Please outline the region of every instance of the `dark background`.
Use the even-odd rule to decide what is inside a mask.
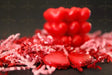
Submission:
[[[3,38],[8,36],[12,34],[19,33],[17,32],[21,33],[21,36],[29,36],[33,35],[35,29],[40,28],[38,29],[42,29],[45,21],[43,17],[43,12],[48,8],[53,7],[51,8],[56,8],[61,6],[69,8],[73,6],[82,7],[89,7],[87,8],[91,9],[92,13],[91,18],[87,21],[90,21],[92,24],[92,28],[91,32],[93,32],[97,30],[102,30],[102,32],[110,32],[112,29],[112,0],[0,0],[0,38]],[[112,75],[112,63],[108,64],[100,64],[103,68],[103,70],[102,71],[96,70],[91,70],[85,69],[85,72],[81,73],[76,70],[71,69],[65,70],[61,70],[56,71],[53,75]],[[27,75],[31,75],[31,72],[27,71],[16,71],[14,72],[10,72],[9,75],[21,75],[19,74]]]
[[[112,0],[0,0],[0,37],[6,36],[10,36],[8,35],[19,32],[24,36],[26,35],[27,36],[32,35],[34,31],[37,28],[41,28],[41,30],[45,21],[43,17],[43,12],[48,8],[53,7],[51,8],[56,8],[61,6],[65,7],[69,7],[69,8],[73,6],[82,7],[87,7],[92,10],[92,14],[89,20],[92,24],[92,28],[91,32],[92,32],[96,30],[102,30],[104,32],[111,31],[112,25]]]

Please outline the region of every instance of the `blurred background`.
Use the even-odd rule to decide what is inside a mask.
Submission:
[[[94,32],[96,30],[102,30],[104,32],[108,32],[112,30],[112,0],[0,0],[0,37],[8,36],[12,34],[18,33],[18,32],[22,34],[22,36],[26,36],[33,35],[34,30],[38,28],[41,29],[43,28],[43,23],[44,25],[45,21],[43,17],[43,12],[47,9],[52,7],[53,8],[57,8],[61,6],[68,8],[73,7],[71,6],[83,7],[87,7],[92,10],[92,14],[89,20],[92,24],[92,28],[91,32]]]

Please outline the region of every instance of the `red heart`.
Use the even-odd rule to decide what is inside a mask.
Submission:
[[[44,55],[43,61],[45,64],[56,67],[57,68],[65,68],[69,66],[70,64],[68,59],[66,55],[62,52],[56,51],[58,52],[53,52],[45,56]]]
[[[82,67],[87,65],[91,63],[92,59],[92,57],[88,54],[84,54],[74,53],[70,53],[68,57],[70,61],[73,66],[72,65],[73,68]]]
[[[74,35],[72,39],[72,44],[75,48],[76,47],[81,45],[83,40],[81,36],[79,35]]]
[[[67,23],[62,22],[58,23],[52,23],[46,22],[44,25],[44,29],[49,33],[56,36],[60,36],[64,35],[67,31],[67,27],[68,28],[66,24]]]
[[[65,19],[69,22],[73,21],[78,19],[79,12],[81,11],[81,8],[73,7],[70,9],[66,9],[66,10],[68,13],[67,19]]]
[[[90,22],[83,22],[79,25],[81,25],[80,32],[84,34],[87,33],[89,33],[91,29],[92,26]]]
[[[56,9],[54,8],[50,8],[45,11],[43,15],[46,20],[50,22],[58,22],[63,21],[67,14],[67,11],[66,13],[65,8],[61,7]]]
[[[68,34],[74,36],[72,35],[78,34],[80,30],[80,26],[78,22],[76,21],[74,21],[70,23],[68,27]]]
[[[82,21],[80,22],[88,20],[91,14],[90,8],[89,10],[87,7],[83,7],[85,8],[82,8],[79,14],[79,21]]]

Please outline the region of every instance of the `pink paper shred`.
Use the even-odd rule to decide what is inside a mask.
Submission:
[[[54,37],[46,33],[45,30],[40,30],[42,31],[38,32],[31,37],[24,37],[20,38],[20,33],[15,34],[11,35],[7,38],[5,40],[1,40],[0,43],[0,59],[4,59],[2,58],[5,57],[4,61],[5,63],[9,63],[11,65],[10,63],[14,63],[13,64],[12,66],[5,67],[0,65],[0,71],[4,72],[17,70],[21,70],[32,69],[32,71],[34,75],[47,74],[52,74],[56,69],[55,67],[51,67],[47,65],[44,64],[39,68],[38,69],[36,64],[41,63],[42,63],[42,59],[43,55],[48,54],[52,52],[59,51],[63,51],[67,56],[68,54],[68,48],[66,47],[62,44],[54,44],[53,42],[55,41]],[[91,39],[86,42],[79,47],[74,48],[74,47],[71,46],[69,49],[69,50],[77,52],[85,52],[87,54],[91,54],[89,55],[94,56],[93,60],[93,64],[95,62],[104,62],[105,59],[107,59],[107,62],[111,61],[112,63],[112,32],[106,33],[105,33],[101,35],[101,31],[96,31],[96,32],[88,34],[89,35]],[[19,66],[16,66],[17,65]]]

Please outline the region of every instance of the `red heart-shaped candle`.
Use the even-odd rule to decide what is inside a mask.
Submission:
[[[60,36],[64,35],[67,31],[68,27],[66,24],[67,23],[62,22],[58,23],[52,23],[46,22],[44,25],[44,29],[49,33],[56,36]]]
[[[69,56],[68,56],[71,63],[71,64],[75,66],[74,68],[81,67],[85,66],[91,63],[92,59],[92,57],[88,54],[83,54],[72,52],[74,53],[70,53]]]
[[[46,20],[50,22],[59,22],[63,21],[66,17],[67,15],[67,11],[66,13],[65,8],[61,7],[57,8],[49,8],[49,9],[45,11],[43,15]]]
[[[45,64],[59,68],[65,68],[69,66],[70,64],[70,63],[67,56],[62,52],[56,51],[58,52],[53,52],[49,54],[44,56],[43,61]]]

